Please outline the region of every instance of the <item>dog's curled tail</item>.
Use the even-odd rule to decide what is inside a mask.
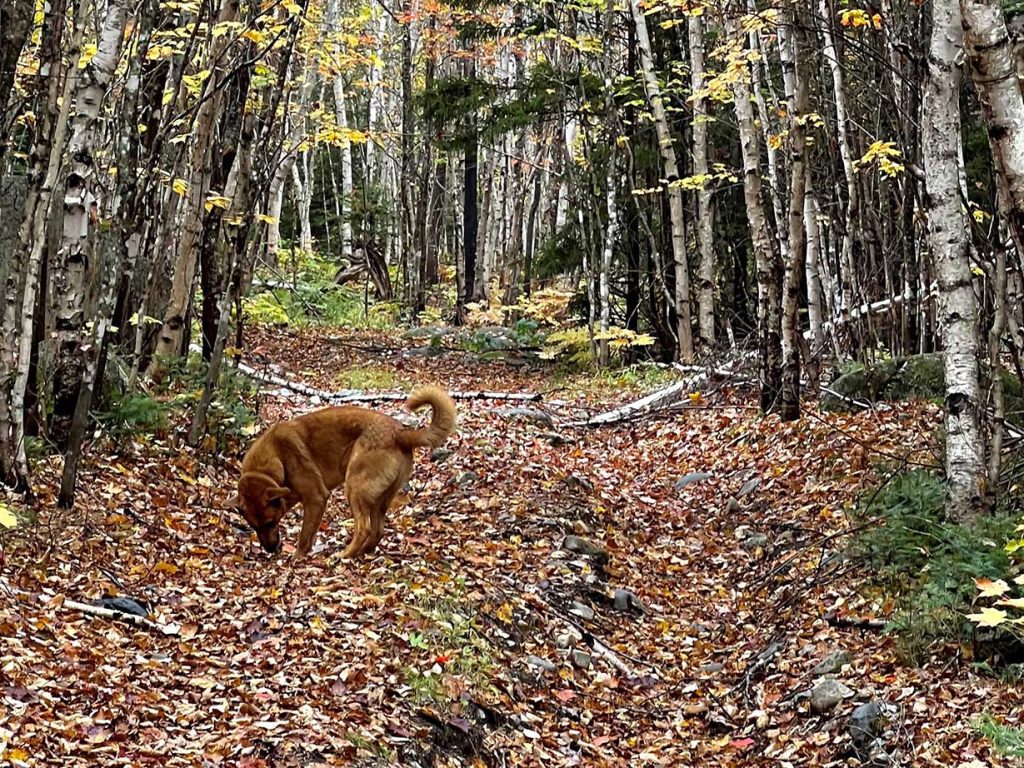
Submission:
[[[404,448],[425,447],[436,448],[443,444],[455,427],[456,413],[455,403],[447,393],[438,387],[426,386],[415,391],[406,401],[405,406],[410,411],[416,410],[425,405],[430,405],[432,409],[432,416],[430,425],[424,428],[406,430],[396,433],[395,442]]]

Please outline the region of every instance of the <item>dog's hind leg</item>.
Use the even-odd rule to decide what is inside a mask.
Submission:
[[[342,558],[352,558],[362,554],[366,542],[372,535],[372,521],[373,517],[372,506],[363,494],[348,485],[346,492],[353,513],[354,525],[351,540],[341,555]]]
[[[369,554],[375,550],[383,536],[385,517],[395,497],[405,484],[410,476],[412,469],[411,462],[402,463],[397,466],[397,476],[377,499],[374,505],[371,530],[372,534],[367,540],[361,554]]]

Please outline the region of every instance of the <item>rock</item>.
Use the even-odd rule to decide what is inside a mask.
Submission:
[[[734,497],[730,497],[727,503],[726,508],[726,513],[733,514],[739,513],[742,508],[738,500]]]
[[[478,481],[480,477],[476,472],[470,471],[466,471],[461,474],[456,481],[459,486],[465,487]]]
[[[424,347],[416,347],[404,350],[401,354],[405,357],[435,357],[443,354],[443,350],[433,346],[426,346]]]
[[[838,650],[829,654],[812,669],[811,674],[814,677],[835,674],[841,671],[842,667],[850,662],[851,658],[849,653],[844,650]]]
[[[602,562],[606,562],[609,556],[606,550],[600,545],[592,541],[573,534],[569,534],[564,536],[560,546],[561,549],[590,557],[596,561]]]
[[[526,663],[531,666],[549,673],[557,671],[557,665],[550,661],[534,655],[530,655],[526,657]]]
[[[886,708],[884,704],[878,701],[872,701],[855,707],[847,722],[847,729],[851,737],[854,748],[858,755],[869,753],[874,740],[883,732],[887,717]]]
[[[760,485],[761,479],[756,477],[747,480],[739,490],[738,495],[740,497],[747,495],[757,488]]]
[[[723,664],[715,662],[701,664],[700,671],[706,674],[716,674],[721,672],[724,668]]]
[[[571,443],[572,441],[568,438],[556,432],[544,432],[538,436],[547,441],[552,447],[560,447]]]
[[[510,419],[522,420],[552,429],[554,428],[554,421],[551,415],[546,412],[536,408],[524,407],[514,407],[500,411],[501,415],[505,416]]]
[[[614,593],[614,608],[616,611],[625,612],[632,610],[642,614],[646,612],[642,602],[633,592],[625,589],[617,588]]]
[[[595,615],[593,608],[583,603],[576,601],[574,601],[568,613],[588,621],[593,619]]]
[[[574,666],[580,669],[587,669],[591,666],[592,658],[588,652],[578,649],[574,649],[570,655],[570,660]]]
[[[453,453],[452,449],[442,448],[437,448],[431,452],[430,457],[432,462],[441,463],[448,459]]]
[[[763,533],[755,532],[745,538],[742,543],[742,547],[748,551],[754,551],[766,545],[769,540],[767,535]]]
[[[692,484],[706,480],[712,477],[712,474],[705,472],[692,472],[680,478],[674,485],[675,490],[679,491]]]
[[[406,331],[402,335],[404,339],[428,339],[441,338],[451,335],[455,329],[445,326],[436,326],[428,325],[416,328],[412,328]]]
[[[122,613],[141,617],[145,618],[149,616],[149,610],[146,604],[138,600],[128,597],[119,596],[117,597],[105,596],[97,600],[93,601],[93,605]]]
[[[842,701],[855,695],[854,691],[842,683],[832,678],[826,678],[816,685],[811,691],[810,704],[811,711],[816,714],[824,714],[832,710]]]
[[[570,633],[561,633],[555,637],[555,642],[556,646],[561,649],[567,649],[572,645],[574,638]]]
[[[573,521],[571,526],[574,533],[579,536],[585,536],[592,533],[592,529],[582,520],[577,519]]]

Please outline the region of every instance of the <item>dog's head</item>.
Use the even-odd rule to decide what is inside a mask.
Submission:
[[[287,508],[288,489],[281,487],[270,477],[257,473],[245,473],[240,477],[238,495],[228,503],[238,510],[255,532],[263,549],[271,553],[277,553],[281,547],[279,523]]]

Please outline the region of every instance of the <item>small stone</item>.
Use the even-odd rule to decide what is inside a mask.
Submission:
[[[591,666],[592,660],[591,655],[585,651],[579,649],[575,649],[571,652],[570,657],[571,661],[574,666],[580,669],[587,669]]]
[[[500,412],[505,416],[511,419],[523,420],[532,423],[549,428],[550,429],[554,427],[554,421],[551,415],[545,412],[535,408],[521,407],[513,407]]]
[[[843,666],[849,663],[851,660],[850,654],[844,650],[838,650],[829,654],[812,669],[811,674],[814,677],[835,674],[841,671]]]
[[[592,529],[582,520],[577,519],[572,522],[572,528],[575,534],[582,536],[588,535],[592,533]]]
[[[755,532],[745,538],[742,544],[743,548],[748,551],[754,551],[765,546],[768,542],[768,536],[763,533]]]
[[[854,691],[842,683],[832,678],[825,678],[812,689],[810,700],[811,711],[816,714],[824,714],[832,710],[843,700],[855,695]]]
[[[701,664],[700,671],[707,674],[715,674],[719,673],[724,669],[723,664],[715,662]]]
[[[599,561],[603,562],[608,560],[608,554],[606,550],[598,544],[594,542],[576,535],[565,535],[561,544],[561,549],[579,554],[585,555]]]
[[[526,657],[526,663],[531,666],[539,669],[545,672],[553,672],[557,671],[557,665],[550,661],[534,655],[530,655]]]
[[[561,633],[555,637],[555,642],[556,646],[561,649],[568,649],[573,643],[573,636],[568,633]]]
[[[706,480],[712,477],[711,473],[703,472],[691,472],[677,480],[674,486],[677,491],[681,490],[691,484]]]
[[[884,704],[878,701],[872,701],[856,707],[850,715],[847,725],[855,750],[859,753],[864,753],[869,751],[873,741],[882,733],[887,717],[886,708]]]
[[[538,435],[543,439],[547,441],[552,447],[560,447],[568,444],[572,441],[561,434],[554,432],[545,432]]]
[[[642,614],[646,612],[642,602],[633,592],[621,588],[617,588],[614,593],[614,607],[616,611],[625,612],[632,610]]]
[[[761,479],[756,477],[746,481],[738,492],[738,496],[741,497],[750,493],[760,485]]]
[[[733,514],[739,513],[742,509],[740,504],[738,500],[734,497],[730,497],[727,503],[726,508],[726,513]]]
[[[432,462],[441,463],[448,459],[453,453],[452,449],[442,448],[437,448],[431,452],[430,457]]]
[[[462,473],[456,481],[459,486],[465,487],[474,483],[480,479],[480,476],[475,472],[471,471],[467,471]]]
[[[588,621],[593,619],[595,615],[594,610],[589,606],[583,603],[574,600],[569,612],[574,615],[580,618]]]

